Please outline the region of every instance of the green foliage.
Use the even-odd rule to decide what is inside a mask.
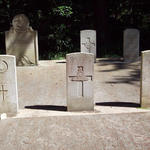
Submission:
[[[0,0],[0,42],[1,40],[0,49],[0,54],[5,53],[5,36],[4,31],[9,30],[11,23],[12,19],[16,14],[23,13],[27,15],[30,21],[30,25],[36,30],[38,31],[38,38],[40,59],[54,59],[64,57],[66,53],[75,52],[80,51],[80,30],[87,29],[97,29],[97,34],[99,31],[100,35],[98,38],[98,45],[100,42],[100,51],[102,51],[104,56],[108,56],[107,57],[116,55],[121,56],[122,54],[122,33],[125,28],[131,27],[138,28],[141,32],[142,49],[149,49],[149,38],[150,30],[149,32],[150,24],[150,14],[149,9],[150,3],[145,0],[140,1],[140,0],[135,1],[127,0],[107,0],[109,1],[102,0],[103,1],[97,0],[93,1],[89,0],[84,1],[80,0],[29,0]],[[95,7],[101,7],[96,4],[103,4],[104,1],[108,4],[100,8],[107,7],[106,8],[107,14],[106,16],[102,16],[102,12],[99,8],[96,13]],[[97,24],[97,19],[101,19],[99,22],[103,21],[105,18],[108,22],[108,30],[102,31],[105,24]],[[108,31],[108,44],[104,44],[102,40],[105,39],[106,31]]]
[[[120,22],[122,26],[126,27],[125,28],[133,26],[132,27],[142,28],[141,27],[146,24],[147,24],[148,17],[147,17],[149,13],[149,8],[148,11],[146,7],[149,7],[150,3],[145,0],[141,1],[139,0],[135,1],[127,0],[109,0],[109,17],[115,19],[115,20]]]
[[[120,56],[116,54],[111,54],[113,55],[109,54],[107,54],[103,56],[105,57],[103,58],[120,58]]]
[[[49,28],[52,33],[48,35],[48,40],[51,41],[55,42],[55,45],[53,47],[53,51],[51,51],[50,50],[49,55],[52,55],[52,56],[47,59],[58,58],[60,54],[61,55],[65,53],[71,52],[73,48],[72,40],[70,36],[71,29],[71,25],[68,23],[73,21],[70,19],[69,21],[69,19],[73,13],[71,6],[61,5],[62,6],[58,6],[54,8],[48,13],[51,14],[53,16],[52,20],[55,19],[55,24],[51,24],[49,27]],[[55,56],[53,56],[54,55],[55,53]],[[58,53],[58,57],[57,55]]]
[[[57,8],[53,8],[53,10],[52,10],[55,15],[66,17],[68,18],[69,16],[70,18],[73,13],[72,8],[69,6],[58,6]]]
[[[53,60],[61,60],[65,59],[67,52],[56,52],[58,53],[54,52],[51,52],[50,54],[49,52],[48,59]]]

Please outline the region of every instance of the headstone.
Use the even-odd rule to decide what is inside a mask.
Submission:
[[[128,29],[124,30],[124,37],[123,46],[123,50],[124,60],[127,61],[133,61],[138,60],[139,56],[139,39],[140,37],[139,30],[135,29]]]
[[[94,54],[95,60],[94,60],[96,63],[96,31],[94,30],[83,30],[81,31],[80,32],[80,46],[81,52],[91,53]]]
[[[67,54],[66,58],[67,62],[66,76],[67,78],[67,107],[68,111],[93,111],[94,109],[93,90],[93,81],[94,63],[94,56],[93,54],[85,53],[70,53],[72,54]]]
[[[23,14],[19,14],[14,17],[12,21],[12,25],[13,25],[10,29],[10,30],[5,32],[6,54],[7,53],[8,55],[12,55],[16,56],[16,62],[17,66],[26,66],[37,65],[38,63],[38,42],[37,37],[38,39],[37,31],[34,31],[29,25],[29,19]]]
[[[141,71],[141,96],[140,94],[141,98],[141,107],[150,107],[150,50],[146,50],[148,51],[144,51],[142,52],[142,56]]]
[[[16,69],[16,63],[15,56],[5,55],[0,55],[0,113],[8,113],[12,114],[17,113],[18,107],[18,99],[17,86]]]

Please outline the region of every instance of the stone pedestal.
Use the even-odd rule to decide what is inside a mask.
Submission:
[[[85,53],[70,53],[72,54],[68,54],[66,58],[67,64],[66,70],[67,90],[67,105],[68,111],[90,111],[94,110],[93,90],[93,81],[94,63],[94,56],[93,54]]]
[[[94,54],[95,59],[94,60],[96,63],[96,31],[94,30],[84,30],[80,31],[80,48],[81,52],[87,53],[91,53]]]
[[[124,31],[123,47],[123,54],[124,60],[128,62],[129,60],[129,62],[133,61],[138,60],[139,56],[139,41],[140,35],[139,30],[135,29],[127,29],[125,30]]]
[[[8,113],[12,114],[17,113],[18,107],[18,97],[17,86],[16,69],[16,63],[15,56],[4,55],[0,55],[0,113]]]
[[[142,56],[141,71],[141,107],[150,107],[150,50],[146,50],[148,51],[144,51],[142,52]]]

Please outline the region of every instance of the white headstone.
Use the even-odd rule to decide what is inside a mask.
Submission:
[[[17,113],[18,107],[18,97],[17,86],[16,69],[16,63],[15,56],[4,55],[0,55],[0,113],[13,113],[11,114]]]
[[[13,27],[10,28],[10,30],[5,32],[6,54],[7,53],[8,55],[12,55],[16,56],[16,62],[17,66],[26,66],[37,65],[38,63],[38,42],[37,37],[38,39],[37,31],[34,31],[29,25],[29,21],[27,17],[23,14],[19,14],[14,17],[12,23]]]
[[[142,67],[141,74],[141,106],[144,107],[150,107],[150,50],[146,50],[148,51],[143,51],[142,54],[142,58],[141,69]]]
[[[140,35],[139,30],[135,29],[128,29],[124,30],[124,35],[123,46],[123,50],[124,60],[127,61],[131,61],[138,60],[139,56],[139,41]]]
[[[67,62],[66,74],[67,80],[67,105],[68,111],[90,111],[94,110],[93,90],[93,81],[94,63],[94,56],[93,54],[85,53],[70,53],[72,54],[67,54],[66,58]]]
[[[83,30],[81,31],[80,32],[80,46],[81,52],[90,53],[94,54],[95,60],[94,60],[96,63],[96,31],[94,30]]]

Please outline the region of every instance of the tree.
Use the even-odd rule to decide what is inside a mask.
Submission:
[[[5,38],[4,31],[9,30],[11,23],[13,17],[17,14],[21,13],[25,13],[29,18],[32,28],[39,31],[39,47],[40,59],[52,59],[58,56],[65,56],[66,53],[80,51],[80,30],[87,29],[97,29],[97,36],[98,56],[102,57],[107,55],[112,55],[116,54],[120,56],[122,55],[122,34],[124,29],[130,27],[134,27],[138,28],[141,32],[142,49],[149,48],[149,41],[150,15],[149,6],[150,8],[150,2],[145,0],[93,0],[95,1],[87,0],[37,0],[0,0],[0,42],[1,40],[0,49],[0,53],[5,53]]]

